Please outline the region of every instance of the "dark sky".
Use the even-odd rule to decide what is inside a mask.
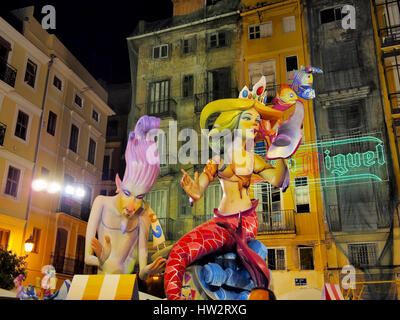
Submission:
[[[12,0],[1,0],[1,11],[7,11],[35,4],[35,16],[39,23],[44,16],[41,12],[41,8],[45,5],[53,5],[56,10],[56,30],[52,31],[78,59],[96,79],[100,78],[109,83],[117,83],[130,82],[129,58],[126,39],[133,31],[139,20],[154,21],[167,18],[172,16],[172,0],[146,0],[142,1],[134,0],[45,0],[26,1]]]

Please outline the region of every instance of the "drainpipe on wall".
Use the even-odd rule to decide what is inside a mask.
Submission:
[[[43,123],[44,111],[47,94],[49,80],[50,72],[52,66],[56,57],[54,54],[51,54],[47,72],[45,85],[42,103],[41,109],[41,113],[39,122],[39,126],[37,135],[35,151],[32,170],[32,176],[31,183],[34,181],[37,161],[41,134]],[[23,233],[22,240],[21,249],[21,253],[24,252],[24,245],[28,223],[29,215],[31,207],[32,195],[32,188],[29,184],[29,191],[27,207],[25,220],[26,220]]]

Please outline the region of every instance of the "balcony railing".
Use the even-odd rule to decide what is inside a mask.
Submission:
[[[147,114],[151,116],[155,116],[161,118],[172,118],[176,119],[177,118],[176,113],[176,108],[177,104],[175,100],[171,98],[170,98],[168,99],[167,99],[156,101],[149,102],[145,104]],[[139,105],[139,109],[140,107],[144,105]]]
[[[0,61],[0,80],[4,81],[5,82],[9,85],[13,87],[14,87],[16,78],[17,70],[15,68],[8,64],[4,61]]]
[[[395,45],[400,44],[400,25],[398,19],[398,13],[400,9],[399,4],[397,0],[382,0],[380,1],[374,0],[375,12],[378,23],[378,34],[381,40],[381,46],[386,47]]]
[[[50,256],[50,264],[55,267],[57,273],[69,275],[80,274],[93,274],[97,273],[97,267],[93,266],[89,266],[84,263],[84,261],[74,258],[56,254],[53,251]]]
[[[7,126],[4,124],[0,122],[0,146],[3,146],[4,142],[5,135]]]
[[[214,92],[207,92],[195,94],[194,97],[195,112],[200,113],[205,105],[212,101],[220,99],[232,98],[236,98],[238,97],[238,93],[237,89],[227,89],[222,91]]]
[[[295,214],[294,210],[287,209],[285,210],[281,210],[272,212],[264,213],[266,212],[261,213],[262,221],[259,220],[259,224],[258,231],[260,233],[296,233],[295,218]]]

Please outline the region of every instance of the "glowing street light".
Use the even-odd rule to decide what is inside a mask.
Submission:
[[[24,245],[25,249],[25,250],[28,254],[29,253],[33,250],[34,244],[33,238],[32,235],[25,241]]]
[[[45,180],[41,179],[37,179],[32,182],[32,188],[36,191],[42,191],[46,189],[48,185],[48,184]]]

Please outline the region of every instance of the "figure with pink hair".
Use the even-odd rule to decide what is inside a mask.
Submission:
[[[115,196],[97,196],[93,203],[88,222],[86,234],[85,259],[85,264],[98,266],[98,273],[107,274],[131,274],[138,259],[140,271],[139,275],[140,279],[145,280],[150,276],[161,272],[165,266],[166,259],[159,257],[147,266],[148,248],[148,235],[151,227],[153,234],[153,244],[157,245],[165,241],[159,222],[151,208],[143,199],[153,186],[159,174],[160,166],[154,135],[149,135],[154,130],[158,130],[160,123],[160,119],[148,116],[142,116],[138,121],[134,131],[130,132],[125,154],[126,168],[122,182],[117,173],[116,178],[117,192]]]

